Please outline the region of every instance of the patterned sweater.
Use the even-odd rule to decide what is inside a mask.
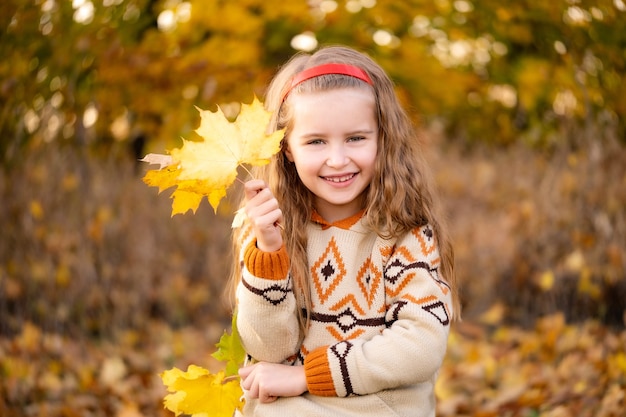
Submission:
[[[452,310],[450,289],[438,272],[440,259],[433,230],[428,226],[417,228],[399,239],[387,240],[379,237],[364,227],[361,213],[331,225],[315,214],[308,226],[308,246],[312,299],[311,324],[305,337],[300,334],[296,312],[296,303],[289,274],[289,261],[285,248],[273,253],[263,252],[256,248],[256,241],[248,234],[242,251],[243,273],[237,292],[238,308],[237,327],[246,350],[255,360],[304,366],[309,391],[298,397],[285,397],[267,405],[246,397],[245,416],[435,416],[434,383],[445,354]]]

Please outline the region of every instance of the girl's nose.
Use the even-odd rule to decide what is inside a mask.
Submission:
[[[333,168],[339,168],[344,166],[348,164],[349,159],[346,151],[343,145],[337,145],[330,148],[328,157],[326,161],[326,165]]]

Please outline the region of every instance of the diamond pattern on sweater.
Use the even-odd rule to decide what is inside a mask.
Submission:
[[[371,258],[368,258],[357,273],[357,282],[362,293],[366,300],[369,308],[371,307],[375,296],[382,279],[382,272],[372,263]]]
[[[340,254],[338,250],[337,244],[333,236],[329,242],[324,252],[311,268],[311,273],[315,289],[322,304],[324,304],[329,297],[346,274],[346,270]]]
[[[412,233],[417,239],[420,244],[421,251],[425,255],[429,255],[437,249],[436,242],[432,228],[430,226],[426,226],[418,229],[413,229]]]
[[[336,322],[338,327],[345,333],[353,329],[357,324],[357,320],[356,316],[352,312],[350,308],[348,308],[342,312],[337,316],[337,320]]]
[[[366,328],[374,329],[381,328],[385,325],[385,319],[384,315],[371,317],[363,309],[356,300],[354,295],[350,294],[329,308],[337,314],[323,314],[315,311],[311,313],[311,319],[313,322],[328,323],[326,330],[338,341],[355,338],[364,332]]]

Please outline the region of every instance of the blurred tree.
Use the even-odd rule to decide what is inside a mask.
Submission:
[[[564,140],[563,127],[598,126],[611,128],[619,137],[625,137],[623,119],[626,114],[626,88],[620,80],[626,65],[626,5],[623,0],[545,2],[537,0],[505,5],[491,0],[470,1],[316,0],[289,2],[250,0],[233,1],[169,0],[72,0],[8,0],[0,5],[0,21],[4,29],[0,37],[0,99],[3,107],[0,116],[0,155],[4,165],[18,157],[24,146],[56,141],[84,145],[90,149],[122,143],[139,155],[145,144],[158,150],[178,144],[179,136],[187,136],[199,124],[194,105],[205,108],[218,104],[235,115],[238,102],[250,102],[253,94],[261,96],[272,73],[297,49],[310,49],[321,44],[344,43],[368,52],[386,68],[397,83],[400,96],[425,124],[441,123],[451,136],[464,140],[503,144],[523,140],[538,147]]]
[[[288,43],[281,44],[275,40],[266,47],[267,34],[279,28],[285,39],[293,37],[308,18],[308,7],[304,2],[278,8],[261,1],[232,2],[111,0],[96,4],[88,0],[63,1],[3,2],[1,11],[7,31],[0,42],[0,50],[7,58],[0,65],[1,89],[3,108],[0,129],[3,141],[0,149],[4,162],[14,159],[28,142],[32,145],[59,140],[92,147],[127,141],[144,140],[159,147],[168,146],[196,127],[198,114],[194,107],[252,100],[252,93],[262,93],[264,70],[268,77],[274,70],[263,56],[267,49],[281,62],[293,52]]]

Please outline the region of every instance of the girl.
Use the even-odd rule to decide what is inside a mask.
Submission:
[[[243,203],[248,223],[235,234],[234,242],[241,259],[233,277],[237,283],[237,327],[245,349],[254,363],[239,370],[246,399],[244,416],[433,416],[435,411],[434,384],[445,353],[450,322],[459,312],[453,268],[453,251],[439,216],[433,188],[419,149],[415,131],[395,95],[392,82],[382,69],[367,56],[347,47],[324,47],[312,55],[296,54],[278,73],[268,88],[265,105],[273,114],[270,129],[286,129],[281,150],[268,165],[255,172],[255,179],[245,183]]]

